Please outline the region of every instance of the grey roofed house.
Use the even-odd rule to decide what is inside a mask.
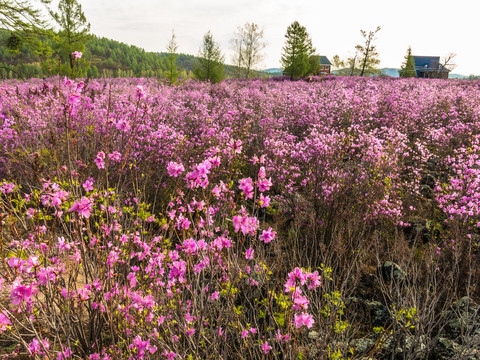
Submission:
[[[319,74],[330,74],[332,64],[326,56],[321,56],[315,55],[318,57],[319,61],[319,66],[320,64],[319,70]]]
[[[450,71],[444,66],[440,62],[440,56],[413,56],[415,67],[416,74],[418,78],[432,78],[447,79]]]
[[[323,65],[332,65],[332,64],[326,56],[320,56],[320,64]]]

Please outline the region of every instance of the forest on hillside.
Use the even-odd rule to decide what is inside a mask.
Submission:
[[[93,78],[104,77],[149,77],[164,78],[168,67],[167,63],[168,53],[163,53],[148,52],[141,48],[103,37],[92,36],[85,46],[82,58],[79,63],[80,70],[82,75]],[[0,29],[0,79],[19,78],[27,79],[35,77],[39,78],[53,76],[59,74],[68,76],[70,70],[65,62],[59,66],[58,57],[55,53],[55,43],[53,39],[46,37],[41,40],[53,50],[48,56],[37,54],[34,49],[27,44],[15,50],[11,50],[6,46],[11,34],[7,31]],[[178,54],[177,63],[180,80],[190,77],[198,57],[186,54]],[[236,66],[225,65],[225,76],[234,78],[236,71]]]

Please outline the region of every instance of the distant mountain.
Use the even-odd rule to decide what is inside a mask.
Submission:
[[[458,74],[450,73],[449,75],[449,79],[466,79],[470,77],[468,76]]]
[[[381,69],[382,75],[386,76],[395,77],[399,77],[399,70],[401,69],[393,68],[383,68]],[[462,75],[460,74],[450,73],[449,75],[449,79],[466,79],[470,77],[468,76]]]
[[[273,74],[278,73],[282,74],[283,73],[283,69],[279,68],[271,68],[263,70],[261,72],[269,74]]]
[[[401,69],[391,68],[382,68],[381,71],[382,75],[386,76],[395,77],[399,77],[399,70]]]

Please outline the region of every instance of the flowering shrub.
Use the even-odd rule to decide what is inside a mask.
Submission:
[[[0,232],[0,290],[7,300],[0,302],[0,338],[10,340],[25,355],[40,359],[227,359],[296,358],[315,351],[325,357],[353,351],[344,297],[354,294],[353,285],[361,276],[357,260],[376,264],[378,260],[368,251],[375,246],[383,257],[393,241],[407,236],[415,243],[414,223],[427,223],[427,241],[439,255],[434,266],[448,268],[440,252],[446,242],[471,245],[469,256],[478,251],[475,241],[480,226],[478,184],[480,89],[477,82],[328,78],[306,82],[269,81],[227,82],[216,85],[188,82],[178,87],[165,87],[150,79],[128,79],[76,82],[69,80],[0,83]],[[308,333],[318,331],[337,344],[316,343]]]

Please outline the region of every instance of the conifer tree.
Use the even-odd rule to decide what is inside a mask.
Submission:
[[[58,51],[64,59],[68,59],[70,68],[73,72],[75,65],[75,58],[72,52],[83,52],[85,48],[85,44],[90,38],[89,32],[90,30],[90,24],[88,23],[80,5],[77,0],[60,0],[58,4],[58,13],[50,10],[50,14],[59,27],[58,40]]]
[[[199,51],[199,58],[193,70],[193,73],[196,78],[203,81],[209,81],[212,83],[217,83],[224,79],[224,67],[223,63],[224,59],[218,44],[214,40],[213,36],[209,30],[204,36],[203,43]]]
[[[167,67],[167,76],[170,84],[174,84],[179,74],[177,63],[178,53],[177,55],[178,46],[176,42],[176,37],[174,32],[172,29],[172,35],[170,39],[167,44],[167,61],[166,59]]]
[[[405,56],[405,61],[402,65],[401,69],[399,72],[400,77],[416,77],[415,65],[413,56],[412,55],[411,47],[409,45],[407,52]]]
[[[290,76],[292,79],[296,77],[302,77],[308,75],[310,67],[309,61],[310,57],[314,54],[315,50],[312,45],[312,42],[307,32],[305,27],[300,25],[296,20],[287,29],[285,36],[286,40],[283,49],[283,53],[281,59],[285,74]]]

